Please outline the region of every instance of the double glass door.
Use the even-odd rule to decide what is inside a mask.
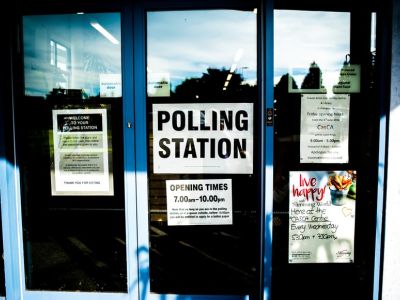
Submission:
[[[114,9],[71,8],[44,13],[25,13],[20,18],[21,37],[16,51],[14,115],[15,153],[14,170],[18,176],[10,177],[15,186],[16,204],[10,206],[11,225],[6,241],[12,241],[12,274],[6,272],[6,284],[19,291],[22,299],[209,299],[286,299],[353,298],[372,299],[373,290],[377,187],[379,104],[377,81],[379,58],[376,54],[372,9],[361,13],[331,4],[311,11],[288,10],[281,0],[275,10],[267,3],[241,3],[222,1],[206,7],[192,3],[182,6],[172,3],[166,8],[159,3],[123,4]]]

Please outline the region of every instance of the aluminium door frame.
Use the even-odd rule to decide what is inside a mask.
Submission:
[[[1,59],[5,66],[1,72],[2,81],[0,87],[1,98],[0,103],[0,192],[3,232],[5,279],[7,299],[41,299],[50,296],[54,299],[102,299],[116,294],[92,293],[49,292],[24,291],[23,262],[21,227],[21,217],[19,179],[19,170],[15,160],[15,140],[13,133],[14,124],[12,99],[17,90],[12,88],[13,69],[16,65],[12,49],[18,46],[14,40],[18,32],[8,21],[6,17],[0,21],[5,33],[6,46],[1,49]],[[121,11],[123,42],[122,46],[123,68],[123,91],[124,153],[125,183],[138,182],[135,184],[125,185],[126,225],[128,219],[135,219],[143,207],[141,197],[147,197],[143,190],[147,185],[147,173],[136,176],[140,171],[141,164],[147,159],[146,149],[137,149],[135,144],[146,139],[144,129],[147,125],[143,116],[138,113],[143,111],[145,92],[145,68],[144,63],[145,54],[144,43],[145,35],[144,31],[140,32],[139,28],[144,29],[144,5],[140,3],[133,8],[127,4]],[[261,238],[264,242],[264,271],[261,279],[265,299],[270,299],[271,273],[272,229],[273,153],[273,127],[261,127],[261,133],[263,156],[260,161],[264,167],[264,182],[261,193],[265,195],[263,224],[264,232]],[[261,100],[265,108],[273,108],[273,0],[260,0],[259,27],[259,76],[261,88]],[[378,182],[378,224],[376,232],[376,261],[374,289],[374,299],[378,299],[380,295],[381,270],[380,259],[383,255],[380,251],[383,240],[382,229],[384,210],[387,149],[386,130],[388,112],[383,108],[379,149],[380,161],[379,169],[381,181]],[[144,283],[136,283],[146,274],[138,274],[137,245],[137,226],[135,221],[126,226],[127,238],[127,254],[128,276],[128,294],[122,294],[119,298],[138,299]],[[128,122],[135,124],[136,130],[134,138],[131,129],[127,129]],[[385,56],[389,61],[390,49],[384,47]],[[151,3],[152,8],[158,8],[163,1]],[[383,29],[379,33],[389,30],[382,22],[378,22]],[[382,92],[379,99],[383,104],[386,93]],[[170,294],[162,299],[175,299],[178,297]],[[179,8],[183,6],[176,3],[169,8]],[[387,45],[389,41],[383,40],[378,46]],[[185,8],[192,8],[189,2]],[[261,119],[264,124],[264,110]],[[202,2],[193,0],[196,5]],[[381,88],[386,85],[381,82]],[[142,187],[136,191],[136,186]],[[384,69],[379,72],[385,74]],[[230,5],[233,1],[227,1]],[[385,35],[385,39],[391,38]]]
[[[127,293],[99,292],[47,291],[27,290],[25,284],[24,254],[20,186],[20,175],[16,152],[15,119],[14,102],[19,91],[23,85],[16,83],[22,76],[17,69],[20,52],[20,25],[24,13],[16,11],[16,16],[10,27],[9,55],[10,69],[8,74],[13,82],[7,87],[10,91],[11,104],[0,103],[0,112],[7,116],[7,123],[13,125],[6,127],[0,123],[0,130],[4,129],[6,138],[0,133],[1,143],[11,148],[8,152],[13,152],[6,157],[4,147],[0,147],[0,174],[5,175],[0,177],[2,208],[4,243],[6,289],[7,299],[40,300],[48,299],[61,300],[69,300],[73,299],[86,300],[134,300],[138,299],[137,288],[137,258],[135,253],[137,237],[136,222],[136,184],[125,184],[125,219],[127,264]],[[123,120],[124,124],[133,119],[133,94],[132,77],[133,71],[132,54],[132,8],[129,4],[118,10],[113,9],[109,10],[100,7],[100,12],[119,12],[121,16],[121,30],[122,44],[121,48],[123,85],[122,91],[123,95]],[[126,183],[136,181],[135,177],[134,146],[133,133],[124,127],[124,178]],[[61,11],[56,7],[45,8],[43,14],[53,14],[72,13],[70,7],[67,12]],[[35,14],[41,14],[40,10],[35,9]],[[90,8],[85,11],[93,12]]]
[[[128,293],[67,292],[45,291],[28,291],[25,286],[21,204],[19,169],[15,153],[15,144],[13,95],[18,93],[17,87],[11,83],[9,87],[12,104],[1,103],[0,112],[9,115],[7,120],[13,125],[6,128],[4,123],[0,125],[0,129],[7,131],[5,135],[0,135],[2,143],[0,150],[0,171],[2,175],[0,181],[4,239],[5,268],[7,299],[26,299],[30,300],[53,299],[147,299],[178,299],[178,295],[150,295],[147,290],[146,268],[140,269],[141,263],[146,263],[146,257],[142,257],[137,242],[149,237],[144,230],[139,231],[136,222],[137,217],[147,205],[147,149],[143,147],[146,143],[146,120],[143,114],[146,110],[145,95],[146,79],[145,56],[145,7],[141,3],[124,6],[121,11],[123,76],[124,167],[127,253]],[[261,122],[260,137],[261,156],[260,163],[266,169],[261,172],[260,197],[264,199],[264,180],[266,188],[265,196],[268,200],[266,206],[261,200],[261,215],[267,216],[261,218],[263,248],[265,272],[260,274],[261,288],[266,300],[270,297],[270,282],[272,242],[271,237],[272,195],[273,127],[267,127],[264,131],[264,108],[258,111]],[[273,18],[273,8],[272,1],[261,1],[258,16],[258,71],[261,107],[273,107]],[[10,39],[8,51],[9,57],[8,62],[14,61],[4,73],[12,77],[12,69],[17,67],[15,55],[11,55],[13,49],[18,48],[18,42],[13,40],[19,32],[10,25]],[[236,8],[236,1],[224,1],[224,8]],[[227,296],[226,299],[242,299],[247,297],[239,296]],[[6,156],[6,144],[12,153]],[[189,3],[185,8],[196,9]],[[265,145],[264,138],[269,139],[269,144]],[[217,3],[215,8],[221,7],[221,3]],[[205,299],[203,295],[192,299],[198,298]],[[127,124],[135,124],[133,128]]]
[[[156,10],[164,11],[175,10],[224,9],[237,9],[244,4],[239,1],[220,0],[206,5],[200,1],[189,1],[185,3],[181,1],[172,1],[156,2],[142,1],[135,6],[134,13],[134,48],[135,107],[136,125],[135,140],[136,147],[137,192],[138,230],[138,248],[139,286],[140,300],[204,299],[227,299],[231,300],[248,299],[248,296],[227,295],[222,296],[155,294],[149,292],[149,249],[148,198],[147,134],[146,89],[142,87],[146,87],[146,15],[147,11]],[[260,159],[258,167],[261,169],[259,199],[260,197],[261,256],[260,260],[263,264],[259,275],[260,285],[259,298],[270,299],[272,252],[272,214],[273,180],[273,126],[265,127],[265,112],[267,107],[273,108],[273,2],[269,0],[262,0],[257,3],[258,10],[257,17],[257,55],[260,108],[255,110],[255,114],[260,120],[259,144],[254,147],[260,147]]]

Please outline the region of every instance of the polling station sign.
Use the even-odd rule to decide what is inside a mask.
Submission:
[[[253,103],[187,103],[185,104],[153,104],[153,153],[154,173],[186,174],[253,174]]]

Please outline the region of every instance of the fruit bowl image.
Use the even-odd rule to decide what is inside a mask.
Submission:
[[[344,199],[348,196],[350,187],[353,185],[353,180],[350,174],[346,173],[345,175],[336,175],[329,176],[328,182],[327,184],[330,190],[331,196],[331,200],[333,205],[337,205],[339,206],[344,204]],[[354,190],[354,194],[355,196],[355,192]]]
[[[348,190],[344,190],[338,191],[340,190],[334,190],[330,189],[331,197],[332,204],[335,205],[340,206],[344,204],[344,201],[348,194]]]

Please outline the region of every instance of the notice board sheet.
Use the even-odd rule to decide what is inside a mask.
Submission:
[[[200,180],[166,180],[167,198],[168,226],[191,225],[231,225],[233,221],[232,204],[232,179],[204,179]]]
[[[350,98],[349,94],[337,95],[329,98],[325,95],[313,94],[302,94],[301,101],[300,159],[300,163],[348,163],[349,157],[349,120]]]
[[[55,109],[52,111],[53,129],[53,166],[51,170],[52,190],[52,195],[113,195],[113,176],[109,168],[111,161],[111,148],[108,141],[107,126],[107,109]]]

